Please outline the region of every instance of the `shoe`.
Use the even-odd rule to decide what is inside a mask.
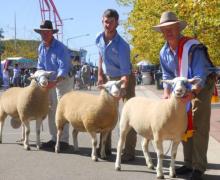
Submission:
[[[175,170],[175,171],[177,175],[181,175],[185,174],[190,173],[193,171],[192,168],[187,167],[187,166],[184,165],[180,167]]]
[[[111,149],[105,149],[106,155],[107,156],[111,156],[112,154]],[[100,148],[97,148],[97,155],[100,156]]]
[[[121,158],[121,162],[130,162],[135,160],[135,156],[134,155],[130,155],[130,154],[125,153],[123,154],[122,154]]]
[[[111,156],[112,154],[111,149],[106,149],[105,152],[106,152],[106,156]]]
[[[69,149],[69,147],[70,147],[68,143],[64,142],[61,141],[60,144],[60,151],[65,151]]]
[[[202,178],[203,172],[202,172],[199,170],[194,169],[192,172],[191,177],[190,175],[190,180],[202,180]]]
[[[42,143],[41,149],[47,149],[48,150],[49,149],[54,150],[55,148],[56,142],[52,140],[49,141],[45,143]]]

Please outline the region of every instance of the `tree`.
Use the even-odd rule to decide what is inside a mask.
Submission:
[[[14,40],[7,40],[2,42],[5,48],[3,55],[3,58],[12,57],[25,57],[31,59],[37,59],[38,55],[37,54],[37,50],[40,42],[39,41],[31,40],[17,40],[17,46],[15,51],[14,44]]]
[[[138,61],[142,59],[148,59],[155,64],[159,63],[159,52],[164,42],[164,40],[161,34],[153,31],[151,26],[158,24],[162,12],[169,10],[175,12],[180,19],[187,21],[188,27],[184,30],[184,34],[191,37],[197,37],[202,43],[206,44],[209,50],[209,53],[215,65],[220,65],[220,50],[220,19],[220,4],[219,0],[211,0],[213,1],[205,0],[156,0],[158,1],[150,0],[117,0],[118,3],[122,5],[128,5],[133,6],[133,10],[130,13],[125,27],[127,31],[131,36],[130,41],[132,48],[132,56],[138,55],[138,59],[135,59]]]
[[[1,42],[1,39],[4,38],[3,34],[4,32],[2,28],[0,28],[0,62],[1,60],[1,56],[4,51],[4,47]]]

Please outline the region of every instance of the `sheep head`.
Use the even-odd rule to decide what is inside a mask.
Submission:
[[[52,71],[38,70],[30,77],[31,81],[33,79],[35,79],[39,85],[40,86],[46,88],[48,85],[49,78],[54,72]]]
[[[192,89],[191,87],[197,86],[201,81],[201,79],[197,77],[191,78],[193,79],[188,79],[184,77],[177,77],[171,80],[162,80],[162,82],[169,84],[172,86],[172,93],[177,97],[184,97],[187,91],[190,91],[188,90]]]
[[[106,91],[110,94],[115,97],[120,97],[121,87],[121,86],[124,81],[123,80],[120,80],[116,81],[109,81],[105,84],[99,85],[99,88],[104,89],[102,88],[106,89]]]

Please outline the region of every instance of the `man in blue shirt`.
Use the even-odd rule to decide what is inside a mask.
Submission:
[[[54,72],[53,76],[51,77],[51,81],[54,81],[56,83],[56,87],[50,90],[50,106],[48,115],[49,129],[51,136],[51,140],[47,142],[42,144],[42,149],[54,149],[55,147],[57,131],[55,123],[55,114],[57,105],[57,101],[67,92],[71,91],[73,88],[73,78],[69,76],[70,71],[72,66],[70,56],[68,50],[65,45],[60,42],[54,38],[53,34],[58,32],[58,29],[53,29],[52,22],[48,20],[44,20],[41,25],[39,29],[34,29],[34,31],[40,34],[42,38],[42,41],[38,49],[38,64],[36,68]],[[69,148],[69,128],[68,124],[66,124],[63,131],[60,144],[61,150],[65,150]]]
[[[104,32],[102,32],[97,36],[96,40],[96,44],[98,48],[99,52],[99,56],[98,79],[98,84],[104,83],[108,80],[117,80],[122,79],[125,81],[122,85],[123,88],[121,96],[125,102],[128,99],[135,96],[135,78],[132,72],[132,66],[130,60],[130,48],[128,43],[118,34],[116,29],[118,25],[119,16],[117,11],[113,9],[107,9],[104,13],[102,19],[102,23],[104,28]],[[125,146],[124,154],[122,156],[122,161],[127,161],[134,160],[135,155],[136,137],[136,133],[133,129],[128,133],[127,140]],[[106,153],[111,155],[111,133],[106,143]]]
[[[163,75],[163,79],[172,79],[178,76],[188,77],[186,78],[199,77],[202,81],[187,94],[186,99],[191,100],[192,106],[193,123],[196,130],[192,138],[187,141],[188,142],[183,142],[184,152],[184,164],[185,165],[175,170],[177,174],[182,174],[191,173],[190,180],[200,180],[207,167],[207,154],[209,135],[210,124],[211,106],[211,98],[214,86],[215,76],[208,71],[208,67],[209,68],[213,66],[210,60],[207,55],[207,51],[206,47],[193,38],[188,38],[181,35],[181,31],[186,27],[187,23],[184,21],[178,20],[176,16],[173,12],[167,12],[163,13],[160,20],[160,25],[154,26],[154,30],[162,33],[166,41],[160,52],[160,61]],[[169,85],[164,84],[164,98],[170,98],[171,88]]]

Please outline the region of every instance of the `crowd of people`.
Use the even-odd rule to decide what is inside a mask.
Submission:
[[[98,75],[98,71],[97,67],[94,67],[86,63],[82,65],[78,65],[73,68],[75,68],[74,79],[74,89],[76,89],[81,90],[79,89],[91,90],[92,85],[93,86],[96,86],[97,84]]]
[[[3,83],[2,81],[2,86],[5,90],[6,89],[10,87],[25,87],[29,85],[30,84],[30,80],[29,78],[36,70],[36,68],[27,69],[21,68],[20,69],[19,64],[15,63],[13,68],[11,67],[10,69],[6,62],[3,68],[2,77]]]

